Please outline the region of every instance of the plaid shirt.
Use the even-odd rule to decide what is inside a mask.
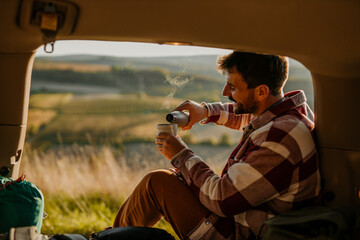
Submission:
[[[314,126],[312,121],[313,115],[306,101],[303,91],[295,91],[286,94],[282,102],[273,107],[254,119],[249,114],[237,115],[233,114],[233,104],[225,104],[219,103],[205,104],[209,112],[209,116],[204,123],[211,122],[241,131],[244,127],[244,133],[239,144],[231,154],[220,177],[216,175],[202,159],[187,148],[178,153],[172,160],[173,166],[179,170],[192,191],[202,204],[213,213],[203,221],[189,235],[188,239],[254,239],[258,233],[264,221],[276,215],[317,203],[319,198],[320,188],[320,177],[318,165],[318,156],[312,133]]]

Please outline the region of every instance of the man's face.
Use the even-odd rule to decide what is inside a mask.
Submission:
[[[259,105],[254,96],[254,89],[247,89],[247,84],[244,79],[242,75],[237,71],[236,67],[235,67],[229,71],[228,70],[227,82],[224,87],[223,92],[223,96],[229,97],[231,101],[235,102],[234,106],[234,110],[235,114],[255,113],[259,110]]]

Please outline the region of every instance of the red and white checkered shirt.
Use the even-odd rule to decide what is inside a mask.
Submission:
[[[225,104],[219,103],[205,104],[209,112],[209,116],[204,123],[213,122],[217,124],[242,131],[244,127],[244,134],[239,144],[231,154],[220,176],[216,175],[202,159],[187,148],[178,153],[172,160],[173,166],[179,170],[192,191],[202,204],[213,213],[188,235],[188,239],[254,239],[258,233],[264,221],[276,215],[317,203],[319,199],[320,189],[320,178],[317,152],[312,132],[314,128],[312,111],[306,103],[306,99],[303,91],[295,91],[286,94],[282,102],[273,107],[254,119],[249,114],[237,115],[233,114],[233,104]]]

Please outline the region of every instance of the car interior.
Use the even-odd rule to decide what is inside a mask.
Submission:
[[[288,56],[302,63],[311,73],[314,89],[314,105],[316,137],[320,158],[323,198],[324,204],[330,206],[349,206],[355,211],[359,223],[360,205],[360,126],[359,122],[360,60],[360,2],[355,0],[302,1],[258,0],[252,1],[216,0],[200,1],[167,1],[157,0],[153,1],[141,0],[136,1],[92,0],[0,0],[0,167],[10,167],[12,178],[18,178],[24,146],[27,124],[32,69],[36,50],[43,45],[46,52],[52,52],[57,40],[87,40],[136,42],[211,47],[235,50]]]

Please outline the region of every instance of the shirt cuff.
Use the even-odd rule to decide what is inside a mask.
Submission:
[[[207,103],[203,102],[202,101],[201,106],[204,106],[207,110],[207,117],[199,122],[199,124],[204,125],[210,122],[210,113],[209,108]]]
[[[195,155],[189,148],[185,148],[180,151],[180,152],[173,156],[171,163],[174,167],[179,169],[185,164],[188,159]]]

